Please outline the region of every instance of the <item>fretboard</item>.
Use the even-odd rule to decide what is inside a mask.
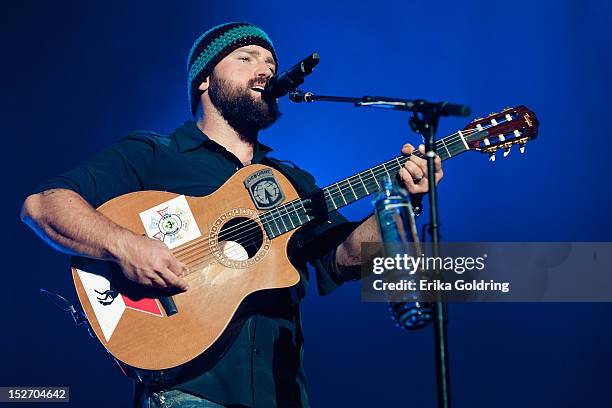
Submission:
[[[395,177],[409,158],[405,156],[400,156],[332,184],[306,197],[295,200],[279,206],[260,215],[261,220],[270,239],[299,227],[315,219],[313,208],[322,209],[328,213],[352,203],[371,194],[379,191],[384,176]],[[460,131],[436,141],[436,152],[443,161],[469,150],[468,143]],[[412,155],[424,157],[419,151],[415,151]]]

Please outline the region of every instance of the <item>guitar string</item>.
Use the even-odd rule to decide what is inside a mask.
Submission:
[[[333,201],[343,202],[338,197],[345,197],[347,192],[351,191],[352,179],[357,180],[357,186],[364,183],[364,179],[370,184],[372,180],[372,170],[369,174],[367,169],[354,175],[347,178],[322,189],[328,194]],[[300,200],[304,200],[302,197],[284,204],[283,207],[278,207],[273,210],[260,214],[260,219],[271,213],[276,212],[278,216],[270,217],[262,221],[268,223],[275,222],[283,217],[291,215],[296,212],[295,203]],[[397,165],[398,160],[408,161],[408,156],[399,156],[375,167],[385,167],[390,164]],[[233,226],[226,232],[236,232],[246,224],[251,225],[251,219]],[[189,246],[183,246],[176,253],[184,252]],[[415,151],[414,155],[418,157],[424,157],[420,151]],[[199,243],[207,238],[200,238],[202,239],[192,241],[189,243]],[[332,192],[331,188],[335,185],[338,192]],[[466,130],[466,136],[476,131],[476,129],[471,132]],[[379,175],[383,175],[387,172],[386,169],[380,169],[383,171]],[[288,209],[289,204],[294,208],[292,210]],[[285,209],[284,214],[280,209],[284,207]],[[378,185],[377,180],[373,181]],[[364,177],[360,176],[364,173]],[[297,214],[299,219],[299,214]]]
[[[210,260],[216,260],[216,255],[214,254],[214,250],[206,252],[206,247],[202,248],[196,248],[195,247],[196,251],[189,251],[181,255],[187,255],[190,259],[192,255],[196,255],[202,253],[203,251],[198,249],[203,249],[204,253],[202,257],[195,258],[187,262],[198,262],[190,267],[196,267],[202,265],[206,263]],[[353,191],[350,184],[350,179],[358,176],[352,176],[347,179],[343,181],[347,184],[344,187],[339,184],[340,182],[336,183],[339,194],[343,196],[345,194],[341,191],[347,190],[345,191]],[[238,244],[234,244],[235,250],[225,252],[226,257],[231,258],[231,255],[238,255],[243,251],[243,247]],[[262,233],[261,229],[257,223],[249,229],[254,232],[256,236]],[[285,210],[285,214],[278,212],[279,216],[271,219],[272,220],[282,219],[283,216],[290,216],[289,211],[286,207]],[[375,167],[380,167],[385,165],[389,163],[395,162],[401,158],[400,156],[387,162],[381,165]],[[296,212],[294,202],[303,199],[298,199],[286,204],[293,204],[294,209],[291,211]],[[388,172],[384,167],[379,175],[383,175]],[[334,197],[336,193],[331,193],[330,191],[326,191],[330,197]],[[466,135],[476,132],[481,131],[474,129],[471,133],[466,131]],[[361,178],[360,179],[365,188],[367,194],[368,190],[367,187]],[[255,235],[251,234],[246,236],[247,238],[252,239]],[[245,234],[242,234],[242,237],[234,238],[235,239],[245,239]],[[368,184],[374,187],[371,180],[367,180]],[[303,205],[303,201],[298,203],[302,205],[302,209],[306,211]],[[353,193],[355,198],[352,202],[357,200],[357,196]],[[462,137],[460,136],[455,138],[454,137],[455,141]],[[279,236],[289,231],[288,230],[279,234]],[[277,229],[280,233],[280,229],[277,223]],[[448,158],[452,157],[449,149],[449,156]],[[270,219],[263,221],[269,223]],[[263,215],[270,213],[272,211],[262,214]],[[301,222],[299,213],[297,215]],[[459,150],[458,153],[460,153],[464,150]],[[503,119],[501,122],[502,123],[506,122]],[[448,150],[448,149],[448,145],[444,147]],[[246,233],[250,232],[247,229]],[[418,151],[415,155],[420,153]],[[407,161],[406,157],[403,158]],[[198,261],[203,261],[199,263]],[[212,257],[209,255],[212,254]],[[483,128],[483,130],[487,128]],[[329,187],[325,188],[328,189]]]
[[[355,198],[351,203],[357,200],[357,197],[350,183],[351,178],[358,177],[357,176],[352,176],[347,179],[343,180],[346,184],[344,187],[340,185],[341,182],[336,183],[340,195],[344,196],[343,190],[352,191]],[[231,255],[238,255],[242,253],[243,248],[239,243],[234,243],[235,250],[225,252],[226,257],[231,258]],[[203,257],[196,258],[190,261],[195,262],[203,259],[204,261],[192,266],[199,266],[199,265],[207,262],[207,256],[215,251],[214,250],[207,253],[205,253]],[[280,217],[272,218],[274,220],[281,218],[281,220],[283,216],[289,216],[290,218],[289,210],[285,208],[285,214],[278,212],[279,216]],[[458,151],[453,154],[450,153],[449,146],[445,146],[445,147],[449,154],[449,158],[463,151],[462,149]],[[251,230],[255,230],[255,234],[261,234],[261,228],[259,228],[259,225],[255,225]],[[285,226],[286,231],[282,232],[281,231],[277,223],[277,229],[280,233],[279,236],[291,230],[286,228],[286,224],[283,223]],[[364,182],[362,178],[360,178],[361,183],[363,184],[367,194],[368,193],[368,189]],[[400,159],[400,157],[398,157],[383,164],[388,164],[386,163],[394,162]],[[387,169],[383,167],[381,174],[388,173]],[[373,192],[375,191],[371,182],[371,179],[366,181],[372,186]],[[330,197],[334,197],[335,192],[333,194],[328,191],[327,192]],[[467,131],[466,134],[467,135],[481,130],[475,130],[469,133]],[[253,238],[253,234],[252,234],[247,238],[251,239]],[[236,239],[244,239],[244,233],[243,236]],[[501,123],[507,122],[504,120],[500,120]],[[304,211],[303,203],[300,203]],[[301,221],[299,214],[297,214],[298,218]],[[203,251],[196,251],[196,254],[201,252]],[[343,196],[343,201],[347,201],[344,198]],[[296,211],[294,205],[294,212]],[[381,167],[380,165],[375,167]],[[270,220],[266,220],[267,223]],[[292,229],[295,229],[295,225],[294,227]],[[415,153],[419,154],[420,152]],[[213,257],[215,257],[214,253]],[[325,188],[328,189],[329,187]],[[404,157],[407,160],[408,159]]]
[[[174,253],[178,257],[182,257],[184,262],[188,264],[192,263],[192,267],[202,264],[202,262],[193,265],[193,263],[202,260],[206,263],[210,257],[216,259],[216,253],[219,253],[219,250],[212,249],[207,251],[206,245],[198,245],[196,246],[190,245],[189,251],[185,251],[185,247],[181,248],[180,252]],[[272,217],[261,221],[271,225],[270,221],[274,221],[280,234],[281,235],[289,231],[284,222],[286,231],[282,232],[277,221],[279,219],[285,216],[291,217],[290,211],[296,214],[301,223],[300,216],[294,205],[296,201],[302,206],[302,210],[307,213],[303,205],[303,199],[299,198],[290,202],[285,205],[285,210],[284,214],[277,210],[278,217]],[[238,240],[251,240],[258,237],[262,232],[260,226],[250,220],[248,220],[242,223],[246,223],[250,227],[246,231],[242,231],[241,235],[231,238]],[[349,191],[354,191],[348,181],[346,181],[344,186],[338,183],[336,187],[339,193],[332,193],[330,189],[327,192],[331,199],[338,198],[339,195],[343,196],[343,201],[346,201],[344,194]],[[236,256],[237,255],[241,254],[243,247],[238,244],[233,244],[229,251],[225,248],[224,255],[231,259],[233,254],[235,260]],[[372,180],[372,178],[368,177],[367,181],[373,192],[375,191],[373,181],[378,184],[376,179]],[[376,170],[376,176],[381,176],[388,172],[386,168]],[[396,163],[402,157],[398,155],[398,157],[383,164]],[[197,244],[204,241],[211,241],[204,236]],[[362,178],[361,178],[361,180],[367,193],[369,191]],[[287,207],[290,203],[293,206],[294,210],[289,210]],[[353,193],[355,200],[351,201],[352,202],[357,200],[357,196]],[[264,216],[272,212],[268,212],[261,215]],[[403,157],[407,162],[407,157]],[[351,176],[349,179],[357,176]],[[196,258],[192,257],[196,254]],[[420,155],[420,152],[415,153]],[[231,232],[235,233],[237,230]]]
[[[188,251],[184,251],[185,247],[181,248],[175,255],[178,257],[187,255],[185,259],[187,263],[191,262],[191,263],[200,261],[201,260],[205,260],[191,266],[193,267],[198,266],[201,264],[205,263],[210,259],[216,259],[215,252],[220,252],[215,250],[207,251],[206,245],[201,246],[197,244],[197,247],[192,249]],[[278,217],[273,217],[266,220],[262,220],[262,224],[264,222],[268,223],[271,221],[275,221],[277,228],[281,235],[287,232],[292,229],[287,229],[286,225],[281,217],[287,216],[291,219],[290,211],[296,213],[301,222],[300,216],[295,208],[295,204],[296,200],[302,207],[306,214],[306,210],[303,205],[303,199],[299,198],[283,205],[283,207],[286,209],[284,214],[278,211],[281,207],[275,209],[271,211],[261,214],[262,217],[273,212],[273,211],[277,211]],[[335,184],[338,191],[338,193],[333,193],[329,190],[329,186],[325,188],[332,201],[334,197],[343,196],[343,201],[347,202],[344,196],[344,191],[352,191],[355,198],[356,199],[350,202],[357,201],[357,197],[350,183],[350,179],[358,177],[361,173],[357,174],[359,175],[352,176]],[[258,224],[250,220],[245,221],[241,223],[246,224],[251,227],[236,237],[231,237],[234,239],[240,239],[242,240],[255,238],[262,233],[261,229]],[[406,161],[409,159],[405,156],[399,156],[394,159],[388,161],[376,167],[383,167],[380,172],[377,176],[383,175],[388,172],[386,168],[383,168],[389,163],[393,163],[397,162],[402,158]],[[225,251],[225,255],[229,258],[231,258],[231,255],[239,255],[242,251],[243,247],[238,244],[234,244],[235,250]],[[285,226],[286,231],[282,232],[281,231],[277,222],[276,221],[280,218]],[[466,131],[465,134],[467,136],[480,131],[479,129],[473,129],[470,131]],[[459,140],[462,135],[460,135],[456,137],[448,137],[447,142],[454,139],[453,143]],[[448,148],[450,146],[444,145],[445,149],[448,151],[449,157],[447,158],[453,157]],[[366,190],[366,194],[368,191],[367,187],[364,182],[363,178],[359,177]],[[375,191],[372,183],[371,176],[369,181],[367,180],[368,184],[371,185],[373,192]],[[193,259],[187,260],[187,259],[192,258],[193,255],[200,255],[201,254],[202,256]],[[292,204],[294,210],[290,210],[286,207],[290,204]],[[201,242],[210,240],[205,238],[198,240]],[[422,155],[418,150],[414,155]],[[344,186],[340,185],[343,181],[346,185]],[[505,120],[504,120],[499,121],[504,124]],[[231,228],[234,228],[241,224],[237,224],[237,225]],[[459,153],[463,151],[462,149],[458,151]],[[380,170],[376,170],[377,174]],[[484,126],[482,130],[486,129]],[[212,258],[210,257],[212,253]],[[373,180],[376,182],[376,179]],[[370,169],[373,173],[372,169]]]
[[[190,267],[193,268],[206,264],[209,260],[218,259],[214,252],[221,252],[218,250],[210,250],[204,245],[180,255],[187,255],[187,257],[181,260],[189,265],[191,263]],[[230,237],[234,240],[243,240],[243,241],[256,238],[262,233],[258,223],[248,230],[243,232],[241,236],[235,237]],[[235,260],[236,256],[241,254],[244,247],[237,243],[233,243],[231,249],[224,251],[224,256],[231,259],[233,254]],[[388,172],[382,169],[377,176],[383,175]],[[367,181],[373,189],[375,184],[370,180]],[[343,190],[349,191],[347,187],[342,187]],[[191,258],[195,255],[200,255],[195,258]]]
[[[473,128],[462,131],[462,133],[457,132],[446,137],[436,142],[436,148],[440,147],[444,147],[449,153],[449,157],[455,155],[450,153],[448,150],[449,144],[455,144],[458,140],[463,139],[465,140],[465,136],[469,136],[480,131],[479,129]],[[336,185],[336,189],[346,189],[350,192],[351,184],[350,178],[360,178],[361,173],[367,173],[367,169],[355,175],[349,177],[345,179],[326,187],[322,190],[330,189],[334,185]],[[395,164],[400,159],[407,161],[409,156],[399,156],[397,157],[370,169],[371,170],[376,167],[383,167],[390,163]],[[283,216],[288,215],[289,210],[285,209],[285,214],[279,214],[279,216],[266,220],[266,222],[278,220]],[[241,227],[241,224],[250,224],[250,220],[248,220],[231,227],[234,229]],[[412,155],[422,158],[423,156],[421,152],[416,149]],[[260,216],[264,216],[269,213],[276,211],[281,207],[278,207],[274,209],[260,214]],[[505,119],[500,119],[497,126],[508,121]],[[483,131],[495,125],[491,125],[483,126]],[[347,185],[341,188],[341,183],[345,183]],[[183,247],[177,251],[180,252],[187,247]],[[297,199],[284,205],[287,205],[300,199]],[[340,196],[344,196],[343,192],[339,191]],[[332,198],[337,198],[337,195],[332,195]],[[197,239],[196,242],[192,241],[191,242],[197,243]],[[231,231],[230,228],[227,232]],[[366,177],[370,177],[368,174]]]
[[[282,217],[286,217],[290,226],[293,220],[290,216],[295,215],[298,219],[300,224],[303,225],[302,218],[306,217],[309,222],[308,217],[313,217],[308,212],[304,206],[304,198],[300,197],[285,204],[271,211],[264,213],[259,217],[259,221],[266,226],[274,233],[274,225],[280,234],[283,229],[290,230]],[[249,219],[240,223],[238,228],[233,227],[226,230],[228,234],[231,233],[231,239],[235,241],[252,239],[261,232],[260,224],[253,220]],[[340,202],[339,199],[340,195],[345,196],[350,191],[352,191],[350,185],[338,185],[337,192],[331,192],[331,190],[323,191],[325,199],[329,199]],[[191,245],[174,252],[175,256],[185,256],[189,257],[199,248],[195,248]],[[368,191],[376,192],[377,180],[371,176],[364,180],[364,187]],[[195,242],[196,245],[212,239],[206,236],[188,243]],[[385,169],[375,170],[375,177],[381,176],[389,172]],[[370,189],[365,186],[366,182]],[[293,206],[292,210],[287,207]],[[342,199],[346,202],[346,197]],[[303,210],[303,215],[299,212]]]
[[[347,178],[324,188],[323,191],[327,190],[327,192],[334,203],[338,198],[342,196],[342,201],[338,200],[338,202],[345,201],[345,192],[351,191],[352,188],[350,179],[354,178],[358,179],[363,184],[363,178],[359,176],[364,172],[366,178],[373,179],[370,175],[367,174],[368,170],[364,170],[356,175]],[[270,224],[272,220],[277,223],[277,219],[282,221],[282,217],[286,216],[290,217],[290,213],[297,213],[295,206],[296,201],[297,202],[302,205],[302,209],[304,209],[303,202],[304,198],[298,198],[272,210],[262,213],[258,218],[260,219],[268,214],[275,212],[279,215],[261,221]],[[248,226],[252,226],[252,220],[249,219],[233,226],[224,232],[227,233],[231,232],[235,233],[240,229]],[[184,252],[195,244],[198,244],[208,239],[205,237],[192,241],[181,247],[175,252],[175,255]],[[409,156],[399,156],[397,157],[370,169],[372,174],[372,170],[377,167],[384,167],[389,164],[396,165],[398,160],[402,159],[407,161]],[[478,131],[478,130],[473,129],[466,131],[466,136],[468,136]],[[422,158],[422,153],[417,150],[413,155]],[[337,193],[331,192],[331,187],[336,185]],[[381,173],[376,176],[384,175],[387,171],[383,168]],[[453,142],[448,142],[454,144],[461,136],[455,137]],[[285,208],[284,215],[280,210],[281,208]],[[291,203],[293,210],[287,208]],[[378,185],[377,179],[373,181]],[[366,181],[371,184],[371,179]],[[280,230],[277,224],[277,230]],[[447,145],[445,149],[449,149]],[[438,143],[442,144],[440,140]]]

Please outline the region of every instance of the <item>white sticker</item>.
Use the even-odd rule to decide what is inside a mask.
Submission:
[[[83,286],[106,341],[108,342],[114,331],[126,308],[123,298],[118,292],[111,289],[110,281],[101,275],[91,273],[80,270],[77,270]]]
[[[148,237],[160,240],[166,244],[168,248],[172,249],[201,236],[200,231],[184,195],[182,195],[158,205],[139,214],[146,231]]]
[[[111,287],[111,283],[105,276],[84,271],[77,269],[80,279],[101,329],[105,339],[108,342],[116,328],[122,316],[126,309],[130,309],[159,317],[163,317],[162,309],[157,299],[151,298],[139,298],[136,300],[132,299],[127,296],[120,293],[115,289]]]

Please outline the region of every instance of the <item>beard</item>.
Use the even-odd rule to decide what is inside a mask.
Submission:
[[[251,88],[256,85],[256,80],[251,80],[246,87],[243,88],[227,80],[217,78],[211,73],[210,80],[210,85],[208,91],[211,102],[230,126],[234,128],[242,138],[246,138],[249,141],[254,141],[259,130],[267,128],[277,121],[281,114],[276,100],[270,101],[262,97],[257,101],[251,94]]]

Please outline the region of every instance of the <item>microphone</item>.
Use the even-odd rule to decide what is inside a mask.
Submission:
[[[310,55],[292,67],[278,75],[271,78],[268,82],[263,92],[263,96],[270,99],[274,99],[285,95],[290,92],[295,90],[298,86],[304,82],[304,78],[311,73],[320,60],[319,54],[315,52]]]

